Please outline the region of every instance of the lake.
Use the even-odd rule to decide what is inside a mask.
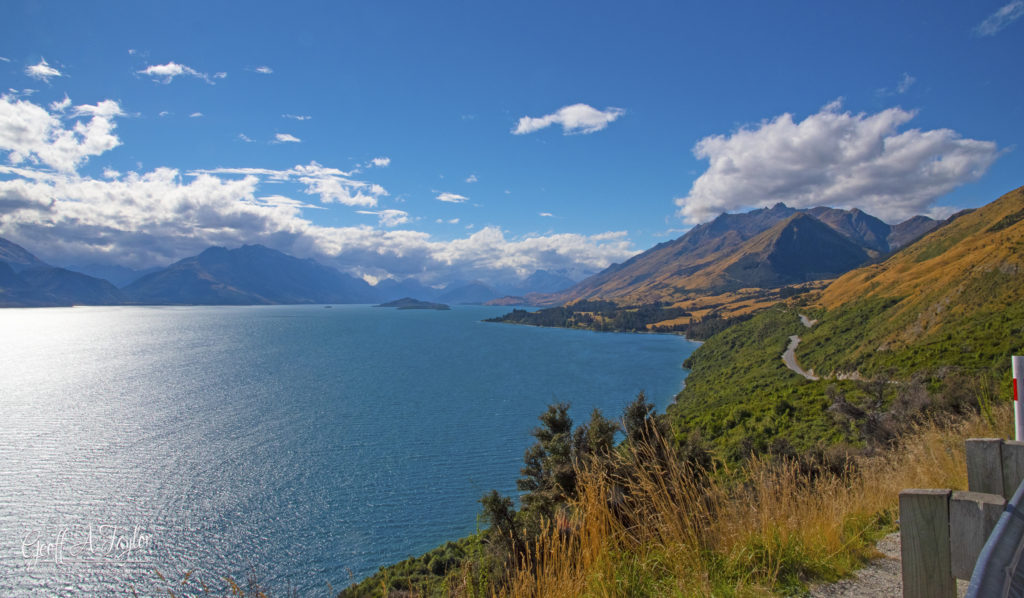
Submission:
[[[303,595],[329,595],[328,584],[336,591],[384,566],[476,531],[480,497],[492,488],[513,496],[523,453],[533,440],[529,434],[549,402],[571,402],[573,419],[583,423],[595,406],[615,419],[641,389],[662,413],[684,382],[682,363],[697,345],[679,336],[599,333],[480,322],[511,308],[460,306],[448,311],[395,310],[365,306],[262,306],[254,307],[92,307],[0,310],[0,596],[105,595],[135,591],[143,597],[173,586],[156,575],[179,580],[188,573],[217,587],[221,575],[243,580],[252,573],[277,593],[294,587]]]

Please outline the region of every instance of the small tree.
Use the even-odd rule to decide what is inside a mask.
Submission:
[[[615,434],[621,429],[621,425],[614,421],[605,418],[599,409],[595,408],[592,412],[590,420],[587,424],[580,426],[575,430],[573,439],[574,461],[578,463],[580,459],[593,458],[602,458],[610,455],[615,445]]]
[[[654,412],[655,408],[653,404],[649,403],[646,398],[645,394],[642,390],[634,400],[625,408],[623,416],[626,440],[629,444],[637,444],[641,442],[649,442],[654,439],[656,434],[663,433]]]
[[[559,403],[548,406],[547,411],[540,416],[541,426],[534,429],[532,434],[538,441],[524,453],[524,466],[521,470],[522,477],[517,481],[517,487],[528,494],[522,496],[523,509],[533,518],[538,516],[550,518],[554,515],[556,507],[576,495],[576,477],[573,461],[572,418],[568,415],[569,403]]]
[[[511,557],[519,557],[525,553],[525,546],[520,529],[516,521],[516,515],[511,498],[501,496],[496,490],[492,490],[479,500],[483,507],[483,514],[489,524],[486,536],[489,542],[504,559]]]

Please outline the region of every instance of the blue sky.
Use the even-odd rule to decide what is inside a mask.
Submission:
[[[541,268],[582,276],[675,236],[722,211],[741,211],[781,201],[794,206],[858,207],[894,223],[918,212],[938,216],[986,203],[1023,183],[1019,142],[1024,134],[1024,18],[1024,0],[971,2],[871,2],[846,4],[799,2],[541,2],[107,3],[5,2],[0,37],[0,233],[55,264],[96,261],[138,267],[169,263],[215,244],[262,243],[302,257],[313,257],[369,279],[415,276],[429,282],[457,279],[511,280]]]

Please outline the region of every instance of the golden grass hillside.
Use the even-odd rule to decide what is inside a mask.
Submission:
[[[785,291],[803,293],[823,289],[831,280],[821,280],[779,288],[744,288],[733,291],[716,294],[692,293],[683,295],[670,306],[686,309],[690,316],[657,322],[649,325],[648,330],[661,326],[670,326],[698,321],[712,314],[728,319],[751,315],[775,304],[781,300]]]
[[[821,324],[804,334],[796,357],[820,375],[855,370],[867,375],[890,367],[908,375],[927,367],[952,366],[971,371],[1002,366],[1011,354],[1019,354],[1024,322],[1024,187],[1006,194],[990,204],[962,216],[892,256],[885,262],[851,271],[828,286],[810,307]]]
[[[927,321],[922,322],[925,328],[957,317],[958,312],[965,308],[962,300],[997,302],[1005,300],[1005,291],[996,296],[964,295],[974,281],[996,273],[1019,278],[1024,270],[1024,186],[1008,193],[988,205],[964,215],[908,247],[883,263],[855,270],[840,277],[823,292],[820,298],[820,306],[830,309],[867,297],[897,297],[906,308],[929,305]]]

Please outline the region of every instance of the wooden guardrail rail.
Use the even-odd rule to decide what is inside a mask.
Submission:
[[[956,596],[956,579],[970,580],[979,556],[1011,497],[1024,479],[1024,442],[995,439],[971,439],[966,441],[968,488],[966,492],[943,489],[910,489],[902,491],[899,496],[903,593],[904,598],[952,598]]]

